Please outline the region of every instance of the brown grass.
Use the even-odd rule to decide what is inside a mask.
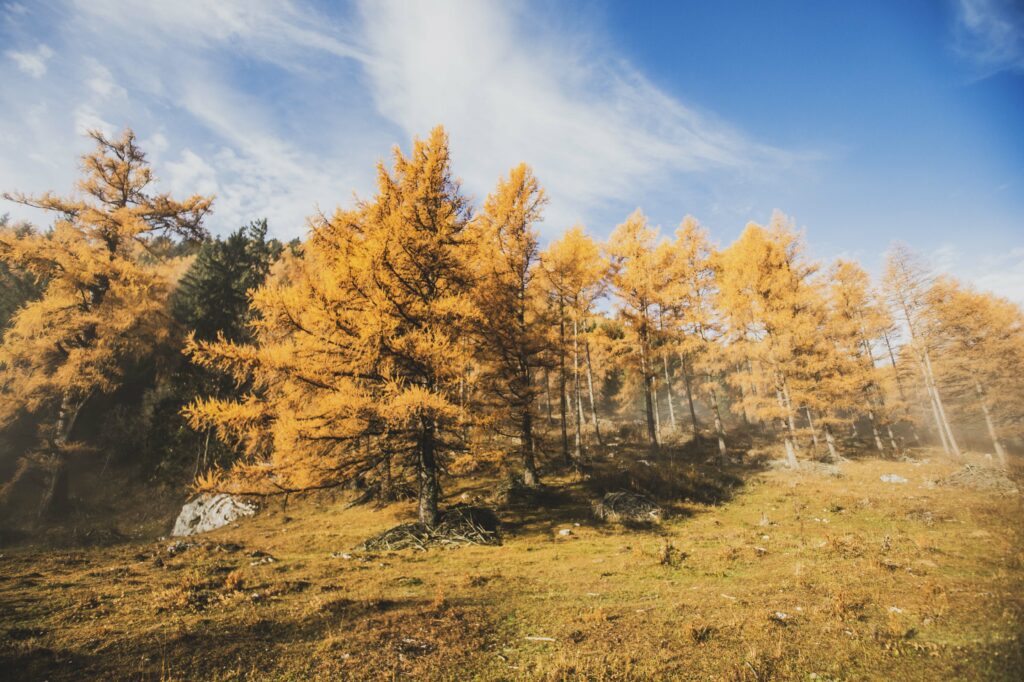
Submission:
[[[362,539],[413,517],[410,503],[346,509],[346,498],[323,496],[289,502],[288,515],[272,505],[250,521],[198,538],[196,546],[171,556],[166,541],[137,541],[80,549],[21,547],[0,550],[0,677],[19,679],[260,680],[409,679],[554,680],[1021,679],[1024,570],[1020,495],[933,484],[958,467],[926,452],[927,459],[899,462],[868,459],[843,463],[840,478],[813,470],[735,469],[723,476],[701,463],[657,460],[652,467],[599,462],[590,482],[548,475],[555,502],[542,512],[519,506],[501,512],[506,523],[503,546],[374,553],[351,551]],[[677,512],[658,527],[634,530],[591,522],[588,502],[625,472],[617,488],[641,487]],[[495,484],[477,472],[448,490],[451,502]],[[879,482],[885,472],[910,479],[904,486]],[[256,564],[250,554],[259,549],[278,561]]]

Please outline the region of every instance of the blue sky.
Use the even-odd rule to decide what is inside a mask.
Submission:
[[[371,192],[375,161],[441,122],[450,130],[455,168],[468,193],[481,200],[500,174],[521,160],[531,163],[551,196],[543,233],[549,238],[577,221],[602,238],[637,205],[668,233],[689,213],[700,219],[721,244],[732,240],[749,220],[765,222],[776,207],[796,219],[816,258],[855,257],[874,270],[892,239],[906,241],[943,269],[1024,303],[1024,8],[1015,0],[856,2],[344,2],[79,0],[0,1],[0,189],[70,189],[85,127],[134,128],[152,157],[162,187],[181,193],[204,192],[218,195],[210,228],[221,233],[253,218],[267,216],[276,235],[287,238],[305,233],[304,217]],[[28,210],[0,201],[0,212],[41,221]]]

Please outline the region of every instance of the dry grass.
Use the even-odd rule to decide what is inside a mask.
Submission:
[[[288,503],[288,518],[273,505],[252,520],[211,534],[172,557],[165,541],[133,542],[66,551],[25,547],[0,549],[0,676],[16,679],[435,679],[532,680],[1021,679],[1024,563],[1020,495],[934,484],[958,469],[940,458],[896,463],[869,459],[842,464],[840,478],[813,470],[736,469],[723,476],[691,463],[656,461],[642,469],[622,465],[622,454],[586,482],[550,477],[552,507],[539,511],[517,506],[502,512],[506,525],[503,546],[372,553],[351,551],[361,540],[412,517],[410,504],[346,509],[346,499],[323,497]],[[659,526],[636,530],[592,523],[589,502],[615,484],[615,470],[629,472],[622,488],[640,487],[676,512]],[[461,478],[450,501],[493,487],[493,479]],[[910,479],[903,486],[878,481],[887,472]],[[260,563],[258,550],[277,560]],[[675,484],[665,472],[682,474]]]

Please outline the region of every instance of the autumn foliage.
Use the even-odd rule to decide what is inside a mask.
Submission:
[[[0,229],[0,276],[17,285],[20,298],[4,301],[3,342],[0,346],[0,428],[30,417],[39,424],[38,444],[22,458],[51,472],[45,508],[67,496],[66,462],[74,451],[75,418],[93,397],[116,390],[130,364],[173,337],[168,310],[186,289],[197,311],[218,307],[201,289],[213,281],[235,312],[232,325],[206,325],[180,343],[191,363],[230,379],[231,390],[195,394],[180,407],[192,428],[214,436],[238,456],[231,466],[209,468],[198,477],[198,488],[268,495],[354,484],[391,497],[404,487],[415,491],[421,523],[435,524],[445,472],[498,462],[527,486],[539,486],[544,469],[566,465],[585,475],[588,458],[615,438],[635,438],[653,449],[709,441],[714,462],[726,467],[742,454],[733,436],[774,435],[789,467],[809,458],[838,460],[861,447],[889,457],[929,440],[956,458],[967,448],[990,450],[1002,464],[1024,439],[1024,317],[1018,305],[934,273],[905,246],[893,246],[877,284],[858,263],[842,260],[825,267],[811,258],[792,220],[777,211],[765,226],[751,221],[734,242],[720,249],[696,219],[688,215],[672,236],[663,236],[638,208],[600,242],[579,225],[557,235],[541,232],[546,194],[529,166],[517,164],[475,210],[453,174],[447,135],[440,127],[378,167],[376,193],[332,214],[313,217],[305,240],[289,249],[266,246],[266,225],[252,227],[258,252],[249,271],[224,249],[247,248],[244,235],[203,257],[203,271],[181,278],[189,257],[172,254],[174,245],[206,238],[203,223],[213,200],[198,195],[182,200],[151,191],[152,174],[130,131],[115,139],[93,132],[98,149],[86,157],[76,197],[4,195],[55,215],[47,233],[5,224]]]

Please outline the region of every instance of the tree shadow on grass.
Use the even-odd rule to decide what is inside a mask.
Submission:
[[[225,618],[216,614],[187,623],[176,619],[176,625],[138,632],[118,633],[73,647],[58,648],[45,639],[0,648],[0,678],[25,680],[134,679],[230,679],[261,679],[352,678],[353,668],[335,668],[340,662],[358,664],[358,679],[390,679],[394,670],[414,678],[431,670],[457,665],[459,657],[469,652],[484,650],[491,642],[495,626],[484,608],[477,605],[455,605],[420,599],[391,599],[357,600],[335,596],[301,610],[263,607],[254,618],[250,609],[239,609]]]
[[[624,524],[607,524],[594,518],[592,505],[609,493],[628,492],[643,496],[655,502],[674,518],[692,516],[701,505],[722,505],[730,501],[750,477],[768,468],[767,458],[746,456],[746,450],[733,450],[728,464],[724,468],[718,465],[717,441],[701,440],[655,448],[626,443],[611,442],[599,451],[594,449],[577,477],[567,468],[560,470],[549,464],[546,470],[550,483],[535,490],[516,491],[518,495],[499,507],[505,528],[513,535],[555,534],[560,529],[574,524],[617,531],[661,533],[657,524],[642,523]]]

